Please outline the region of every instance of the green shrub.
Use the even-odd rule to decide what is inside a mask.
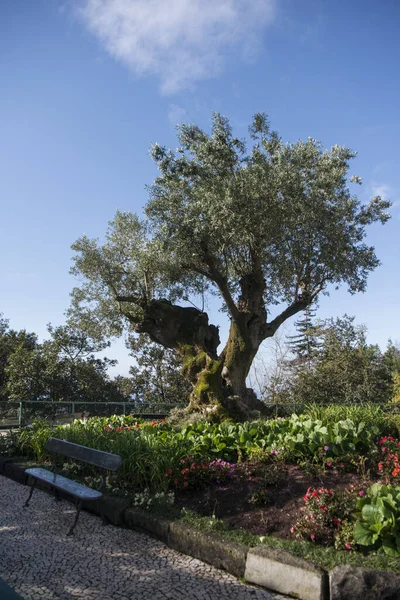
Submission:
[[[354,537],[357,544],[364,546],[371,550],[383,549],[385,553],[392,557],[400,557],[400,487],[396,486],[384,485],[376,483],[371,486],[367,491],[366,495],[358,499],[357,504],[357,514],[358,520],[354,529]]]
[[[334,541],[336,546],[342,549],[350,549],[352,546],[348,539],[348,526],[352,520],[352,513],[354,512],[356,503],[356,494],[361,491],[352,486],[345,490],[337,492],[332,489],[322,487],[315,489],[309,488],[304,497],[305,508],[302,515],[291,529],[291,533],[298,539],[316,541],[325,544],[332,544]]]
[[[45,419],[44,421],[34,421],[33,424],[26,427],[15,437],[16,452],[30,457],[39,462],[43,462],[51,457],[50,456],[46,449],[47,439],[53,435],[54,428],[50,427]]]

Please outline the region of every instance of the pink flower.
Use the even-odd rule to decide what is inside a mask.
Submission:
[[[341,523],[341,521],[335,517],[333,520],[334,525],[340,525]]]
[[[346,542],[345,545],[346,549],[350,550],[351,548],[351,544],[350,542]]]
[[[362,497],[366,494],[365,493],[362,489],[359,493],[359,496]]]
[[[324,446],[324,450],[327,451],[329,450],[329,446],[325,445],[327,446]]]
[[[327,507],[324,505],[323,504],[320,508],[320,510],[325,511],[327,510]]]
[[[293,525],[290,529],[290,533],[292,533],[293,535],[294,531],[294,527]]]
[[[258,483],[259,481],[260,480],[256,477],[253,479],[254,483]]]
[[[331,462],[333,461],[327,461],[327,463],[326,463],[328,467],[331,467],[333,463]]]
[[[310,538],[313,542],[315,539],[315,534],[311,533],[310,536]]]

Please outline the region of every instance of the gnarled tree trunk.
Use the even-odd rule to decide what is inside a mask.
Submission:
[[[263,296],[266,285],[260,269],[255,271],[241,279],[241,294],[236,304],[230,303],[231,322],[228,340],[222,352],[218,354],[217,349],[220,342],[218,327],[209,323],[207,314],[193,307],[182,307],[165,300],[153,300],[142,303],[143,317],[138,319],[123,311],[132,324],[136,332],[148,334],[151,340],[176,351],[182,360],[182,373],[189,380],[193,387],[188,410],[205,413],[216,420],[229,417],[239,421],[257,417],[265,411],[265,406],[246,385],[246,379],[255,356],[263,340],[274,335],[280,324],[290,316],[306,307],[311,299],[300,297],[290,306],[271,322],[267,323]],[[130,302],[130,298],[116,298],[122,302]]]
[[[206,414],[216,419],[230,417],[240,420],[258,416],[263,409],[263,403],[257,400],[253,392],[246,388],[246,379],[260,343],[258,336],[246,334],[232,321],[227,345],[218,356],[217,349],[220,342],[218,327],[209,323],[207,314],[191,307],[181,307],[164,300],[153,300],[146,306],[144,319],[139,322],[131,322],[137,332],[148,334],[152,341],[175,350],[182,360],[182,373],[189,380],[193,387],[188,410]]]

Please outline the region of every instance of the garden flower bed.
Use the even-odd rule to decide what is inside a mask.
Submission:
[[[292,548],[297,555],[311,557],[325,567],[336,551],[340,562],[377,564],[380,569],[400,570],[400,474],[399,463],[400,449],[398,417],[389,417],[372,409],[366,408],[357,412],[349,410],[347,419],[334,419],[328,409],[317,418],[313,414],[243,424],[225,423],[219,424],[200,423],[176,429],[165,422],[140,423],[133,416],[78,420],[71,425],[52,428],[41,422],[1,440],[1,453],[10,457],[22,456],[40,463],[48,460],[44,445],[50,435],[119,454],[124,458],[123,468],[108,481],[108,492],[124,497],[131,505],[148,511],[196,522],[198,526],[222,530],[225,536],[238,536],[250,546],[265,544]],[[63,465],[70,476],[95,485],[96,474],[75,464]]]

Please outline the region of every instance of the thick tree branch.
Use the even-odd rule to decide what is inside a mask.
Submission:
[[[118,302],[126,302],[135,304],[141,307],[143,307],[147,305],[147,300],[145,297],[138,295],[116,295],[114,299]]]
[[[225,302],[230,314],[235,322],[239,323],[239,311],[230,293],[226,279],[218,273],[216,273],[213,279],[218,287]]]
[[[237,323],[239,320],[239,312],[235,303],[229,290],[227,279],[222,274],[216,266],[214,256],[210,253],[206,242],[202,241],[200,244],[204,262],[208,265],[209,269],[208,277],[218,286],[223,299],[233,320]]]
[[[294,302],[270,322],[265,324],[262,331],[262,340],[273,336],[279,327],[289,318],[294,315],[298,312],[305,309],[310,303],[310,297],[303,298],[301,297]]]
[[[302,295],[297,297],[297,300],[295,301],[274,319],[270,323],[266,323],[262,332],[262,340],[273,336],[279,327],[289,318],[302,310],[303,310],[313,302],[325,287],[325,280],[322,280],[318,285],[318,287],[314,287],[313,291],[308,293],[305,290]]]

